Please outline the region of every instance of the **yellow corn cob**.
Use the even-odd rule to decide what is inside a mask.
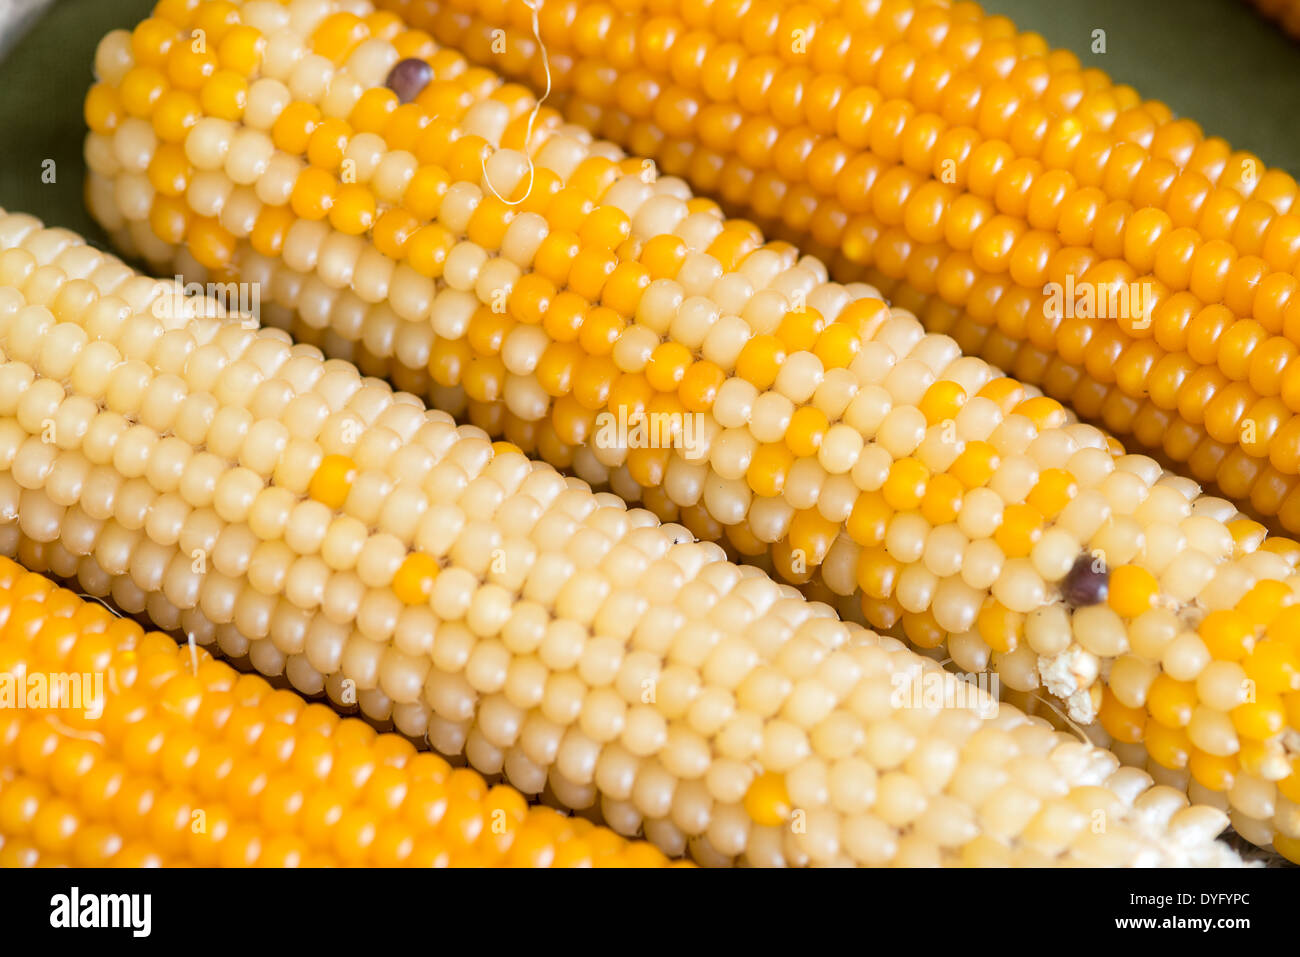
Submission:
[[[212,300],[176,302],[179,285],[143,278],[62,230],[44,230],[28,216],[0,216],[0,551],[64,577],[208,645],[381,721],[535,794],[544,790],[574,809],[597,808],[611,828],[711,864],[1130,864],[1235,863],[1236,856],[1212,839],[1227,818],[1114,758],[1004,704],[887,638],[845,622],[753,569],[729,564],[716,548],[500,446],[308,347],[291,346],[282,333],[208,315]],[[188,651],[166,658],[180,671]]]
[[[340,719],[333,711],[233,669],[113,614],[0,557],[0,657],[5,677],[22,689],[63,687],[67,695],[0,708],[0,858],[5,864],[62,862],[84,867],[183,863],[204,866],[648,866],[666,863],[660,851],[547,808],[528,805],[520,793],[504,785],[489,786],[479,775],[417,750],[397,734],[379,734],[357,719]]]
[[[757,214],[761,222],[785,221],[778,231],[814,252],[837,252],[848,264],[831,263],[835,275],[853,275],[852,264],[866,262],[969,310],[971,317],[1025,344],[1011,356],[996,337],[983,354],[996,365],[1014,358],[1019,375],[1066,401],[1083,391],[1109,403],[1107,422],[1190,468],[1194,475],[1292,530],[1299,530],[1300,376],[1287,364],[1300,340],[1300,298],[1294,298],[1300,247],[1300,218],[1291,213],[1296,183],[1287,176],[1169,116],[1161,104],[1132,107],[1103,89],[1068,110],[1059,96],[1021,109],[1029,83],[954,73],[949,60],[919,57],[926,29],[893,46],[846,21],[767,15],[780,7],[753,5],[743,22],[759,24],[736,45],[734,12],[672,14],[650,22],[600,3],[572,0],[554,6],[541,34],[552,51],[552,74],[570,116]],[[459,13],[444,3],[387,2],[492,67],[535,79],[540,62],[523,3]],[[1043,293],[1047,281],[1107,298],[1107,290],[1132,287],[1151,308],[1134,315],[1127,295],[1102,319],[1075,317],[1058,296],[1048,313]],[[941,10],[916,15],[938,37],[950,26]],[[980,330],[969,327],[962,345],[970,351]]]
[[[544,110],[528,143],[535,165],[500,142],[523,144],[533,103],[390,17],[310,4],[248,4],[220,42],[258,50],[258,33],[274,33],[278,44],[255,56],[228,51],[228,63],[248,68],[234,120],[172,42],[219,5],[202,4],[190,18],[106,37],[97,57],[101,91],[121,98],[127,114],[95,113],[88,145],[91,207],[122,245],[202,281],[206,270],[258,284],[276,305],[267,316],[327,331],[319,341],[334,354],[360,353],[396,382],[454,407],[460,384],[488,426],[543,422],[518,432],[549,457],[623,493],[648,488],[647,501],[708,539],[726,534],[741,552],[769,552],[782,573],[799,580],[814,574],[837,596],[862,595],[862,612],[879,628],[895,626],[923,647],[942,646],[968,672],[992,667],[1017,691],[1044,686],[1085,723],[1097,718],[1137,761],[1141,743],[1170,780],[1234,812],[1239,830],[1258,843],[1299,832],[1294,745],[1300,669],[1289,634],[1298,549],[1142,457],[1120,455],[1095,428],[1067,424],[1060,405],[1038,398],[875,298],[871,287],[827,283],[824,266],[689,197],[679,180],[642,178],[643,164],[565,128]],[[596,414],[646,410],[699,413],[702,427],[693,447],[633,449],[595,433]],[[435,79],[407,105],[376,86],[401,58],[423,57]],[[136,56],[157,58],[178,83],[198,83],[197,92],[174,94]],[[155,187],[162,166],[179,175],[175,198]],[[488,192],[527,194],[517,208],[494,199]],[[352,158],[358,183],[333,179]],[[158,95],[136,97],[142,71]],[[238,83],[216,71],[211,84],[242,90]],[[276,74],[307,93],[297,103]]]

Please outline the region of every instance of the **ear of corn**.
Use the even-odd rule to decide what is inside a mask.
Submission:
[[[1300,340],[1295,270],[1300,261],[1300,218],[1292,210],[1297,187],[1291,177],[1171,116],[1169,111],[1044,54],[1036,36],[1017,46],[990,23],[931,6],[899,10],[893,31],[848,13],[804,19],[771,3],[746,7],[747,34],[731,8],[693,18],[669,3],[653,21],[603,3],[568,0],[541,21],[556,86],[568,114],[728,199],[807,248],[835,254],[832,272],[851,276],[868,264],[890,279],[906,279],[930,298],[920,313],[933,330],[948,332],[963,309],[970,320],[955,334],[968,352],[977,352],[1193,472],[1254,512],[1299,531],[1300,381],[1287,364]],[[526,6],[516,3],[459,9],[440,2],[387,3],[492,67],[537,81],[538,57]]]
[[[388,17],[318,4],[295,22],[282,6],[247,4],[237,38],[259,55],[237,56],[246,98],[224,111],[203,81],[193,93],[169,89],[180,38],[210,5],[106,39],[97,58],[100,83],[88,104],[91,207],[122,244],[197,279],[241,277],[267,291],[269,319],[312,330],[321,345],[471,418],[684,524],[695,534],[769,561],[786,577],[856,601],[870,623],[947,652],[966,671],[993,669],[1017,692],[1046,687],[1082,722],[1099,721],[1130,759],[1234,813],[1238,829],[1260,844],[1299,833],[1293,739],[1300,670],[1289,632],[1297,548],[1141,456],[1127,456],[1093,427],[1069,423],[1065,411],[882,304],[868,285],[829,283],[824,265],[691,197],[678,179],[643,176],[646,166],[540,112],[523,156],[533,101]],[[657,412],[700,416],[695,441],[645,449],[598,434],[599,421]],[[371,494],[350,493],[354,455],[343,446],[321,465],[320,504],[344,503],[366,522]],[[431,82],[406,105],[379,85],[401,58],[424,59]],[[489,765],[507,766],[502,744],[435,721],[428,732],[450,748],[479,747]],[[546,762],[531,756],[525,775],[539,783]],[[417,568],[408,576],[417,597],[431,576]],[[276,49],[258,47],[258,33],[277,37]],[[682,846],[678,822],[662,842]],[[482,562],[492,549],[483,541],[471,553]],[[345,183],[344,160],[360,181]]]
[[[290,346],[282,333],[210,315],[211,300],[175,301],[176,285],[142,278],[61,230],[44,230],[27,216],[0,215],[0,549],[31,567],[78,579],[84,588],[293,684],[364,712],[535,795],[544,790],[569,808],[598,811],[612,828],[708,863],[795,864],[1106,864],[1233,863],[1236,856],[1212,839],[1226,818],[1115,759],[997,701],[893,641],[844,622],[754,569],[729,564],[718,549],[488,440],[308,347]],[[159,674],[175,675],[184,701],[198,701],[183,649],[159,656]],[[365,828],[331,836],[335,852],[353,854]],[[128,759],[146,760],[133,743],[154,725],[130,732]]]
[[[23,689],[53,689],[48,697],[0,710],[0,861],[5,865],[142,866],[650,866],[667,862],[656,849],[546,807],[528,805],[520,792],[450,765],[394,734],[384,733],[252,677],[120,618],[6,559],[0,559],[0,647],[5,677]]]

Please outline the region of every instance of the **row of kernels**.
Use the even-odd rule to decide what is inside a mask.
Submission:
[[[1083,417],[1101,422],[1117,435],[1131,434],[1144,448],[1157,449],[1174,462],[1186,462],[1193,478],[1215,484],[1223,493],[1239,503],[1248,502],[1256,514],[1268,517],[1276,516],[1284,529],[1300,530],[1300,481],[1296,476],[1282,474],[1265,459],[1251,457],[1236,442],[1219,443],[1198,426],[1154,405],[1149,398],[1137,401],[1040,349],[1032,343],[1013,339],[993,327],[970,321],[953,323],[950,309],[901,288],[894,282],[875,275],[874,281],[890,297],[904,301],[924,318],[928,328],[955,336],[966,353],[979,356],[1023,379],[1041,382],[1050,396],[1069,403]]]
[[[801,21],[754,16],[749,22],[787,31],[783,42],[767,35],[752,52],[776,52],[793,65],[784,69],[747,62],[742,45],[721,44],[705,30],[682,38],[691,49],[675,62],[671,79],[682,86],[668,92],[680,96],[682,87],[702,90],[719,103],[735,100],[758,114],[770,109],[783,126],[797,126],[805,109],[814,133],[831,133],[837,128],[836,113],[854,108],[889,112],[848,85],[880,85],[888,96],[924,99],[928,110],[942,112],[947,103],[950,122],[984,126],[984,132],[1013,137],[1029,153],[1042,151],[1052,115],[1075,113],[1052,141],[1051,155],[1078,151],[1084,133],[1112,131],[1119,141],[1160,148],[1163,156],[1189,162],[1215,179],[1223,170],[1211,149],[1199,161],[1191,155],[1200,133],[1188,124],[1171,124],[1169,111],[1162,104],[1140,103],[1131,87],[1112,88],[1099,70],[1086,73],[1095,90],[1081,89],[1076,59],[1060,50],[1044,58],[1041,39],[1015,34],[1015,41],[1034,39],[1028,48],[999,52],[1009,59],[1006,66],[984,75],[971,64],[980,62],[979,30],[967,21],[962,44],[939,49],[950,26],[949,11],[929,7],[932,21],[920,36],[877,33],[854,34],[854,27],[881,30],[871,14],[851,27],[830,12],[804,25],[812,39],[789,33]],[[572,7],[543,24],[547,45],[558,64],[554,71],[556,88],[606,92],[612,81],[642,68],[661,72],[668,66],[661,52],[684,28],[675,9],[641,28],[626,10],[585,2],[576,25]],[[446,39],[452,37],[476,59],[520,75],[537,63],[526,9],[515,6],[471,13],[511,32],[504,50],[488,42],[490,29],[465,31],[474,21],[443,16],[440,7],[411,9],[409,4],[398,0],[386,5],[426,23]],[[1035,104],[1012,134],[1006,124],[1015,111],[1016,95],[1004,82],[990,91],[985,84],[1002,79],[1009,69],[1011,82],[1024,81],[1017,93],[1031,102],[1044,94],[1057,104],[1055,112]],[[621,43],[585,43],[588,29],[618,32]],[[600,78],[595,59],[618,56],[623,60],[609,79]],[[748,91],[750,82],[772,87],[773,103],[757,99]],[[710,26],[721,35],[742,31],[736,23],[716,19]],[[918,41],[935,58],[917,72]],[[1153,144],[1152,133],[1172,127],[1175,135]],[[796,67],[805,60],[820,76],[810,85],[807,70]],[[874,71],[887,63],[899,69],[879,76]],[[741,68],[760,71],[740,84]],[[1248,195],[1254,183],[1233,183]],[[849,55],[850,36],[854,47],[864,45],[858,55]],[[981,109],[980,98],[999,98]],[[1015,33],[1008,20],[1002,22],[1004,32]],[[1039,70],[1055,73],[1050,84]],[[799,96],[805,85],[816,91]]]
[[[1223,445],[1203,430],[1143,398],[1140,403],[1053,357],[1048,357],[1031,343],[1015,341],[988,327],[973,322],[954,329],[945,322],[938,326],[958,337],[965,349],[1025,377],[1041,381],[1052,396],[1071,403],[1083,416],[1100,420],[1117,433],[1131,432],[1144,447],[1161,449],[1174,462],[1187,462],[1194,477],[1215,484],[1235,501],[1248,501],[1258,515],[1277,516],[1285,529],[1300,528],[1300,497],[1295,476],[1281,473],[1265,459],[1250,457],[1235,440]],[[929,316],[938,314],[919,305],[918,313]]]
[[[1171,650],[1171,656],[1165,663],[1170,672],[1177,674],[1195,674],[1205,662],[1205,647],[1193,636],[1189,640],[1175,644]],[[1174,510],[1173,517],[1183,516],[1187,514],[1185,497],[1174,493],[1175,497],[1167,502]],[[1136,600],[1119,593],[1118,597],[1121,607]],[[1099,650],[1107,654],[1114,654],[1118,646]],[[1149,597],[1150,585],[1148,584],[1142,597]]]

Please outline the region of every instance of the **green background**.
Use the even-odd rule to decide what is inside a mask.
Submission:
[[[1074,50],[1086,64],[1103,68],[1118,82],[1130,83],[1145,96],[1164,100],[1180,115],[1192,117],[1211,133],[1226,137],[1234,146],[1255,151],[1267,163],[1300,176],[1300,46],[1240,0],[983,0],[985,9],[1011,17],[1021,28],[1039,31],[1054,45]],[[85,212],[82,199],[82,99],[92,77],[93,52],[100,37],[112,28],[129,26],[147,16],[155,0],[59,0],[0,65],[0,207],[29,212],[53,224],[70,227],[95,239],[103,238]],[[1105,30],[1106,53],[1091,53],[1093,30]],[[56,180],[52,185],[41,181],[42,162],[54,159]]]

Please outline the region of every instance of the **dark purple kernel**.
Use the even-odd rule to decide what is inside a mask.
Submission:
[[[1103,602],[1107,599],[1108,591],[1109,571],[1105,563],[1101,558],[1086,553],[1079,556],[1061,584],[1062,596],[1067,603],[1076,607],[1088,606]]]
[[[397,94],[401,103],[406,104],[416,99],[434,77],[431,66],[420,58],[407,58],[396,63],[387,76],[386,86]]]

